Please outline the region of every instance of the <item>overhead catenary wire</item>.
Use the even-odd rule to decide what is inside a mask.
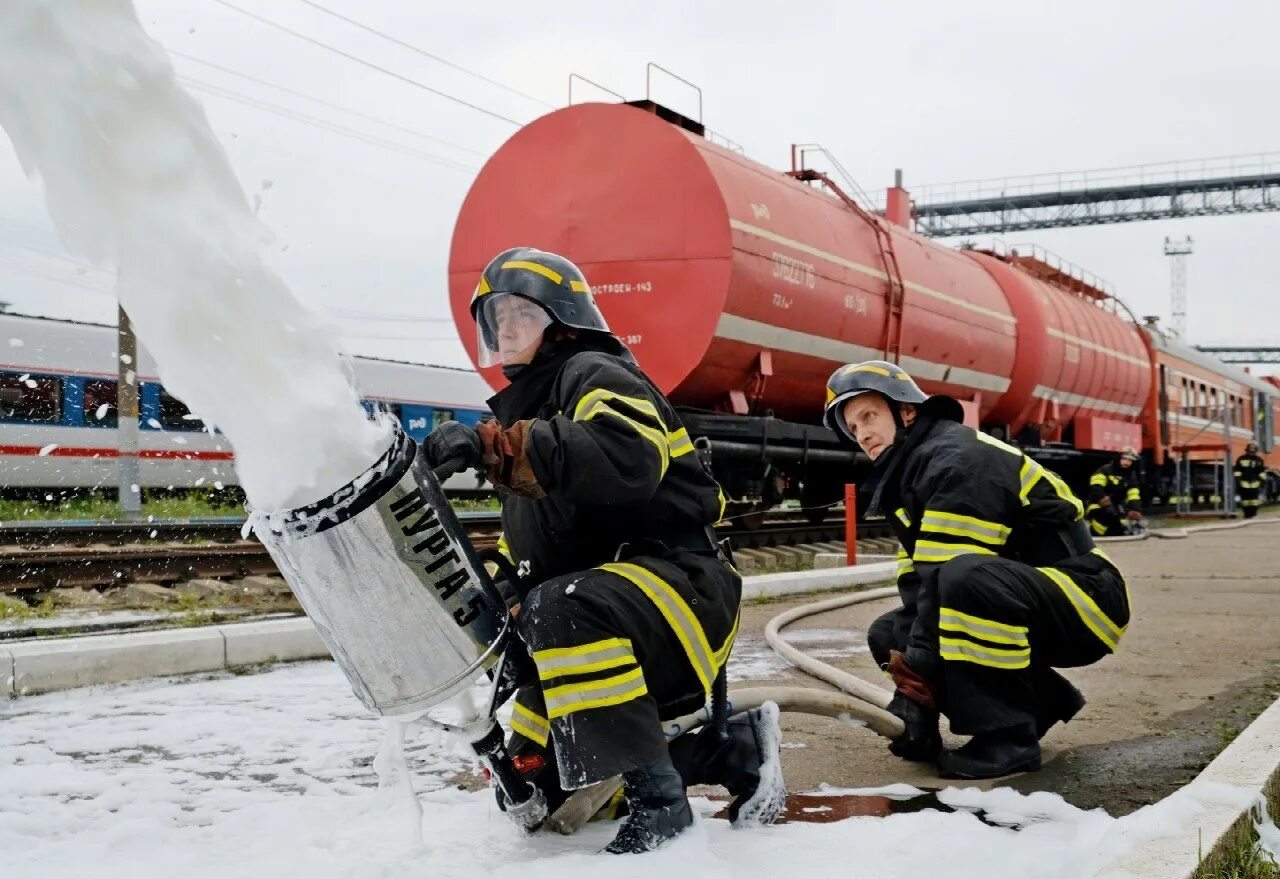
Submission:
[[[458,163],[449,159],[355,129],[249,96],[221,86],[188,77],[179,76],[177,81],[193,89],[270,113],[359,141],[433,163],[452,170],[470,174],[476,172],[476,168]]]
[[[329,101],[289,87],[276,83],[173,49],[168,49],[169,54],[241,79],[291,95],[398,131],[436,143],[443,146],[483,158],[485,153],[385,119]]]
[[[298,0],[306,5],[358,28],[432,60],[488,83],[510,93],[548,108],[557,106],[499,81],[471,70],[447,59],[427,51],[422,48],[335,11],[312,0]]]
[[[279,23],[237,6],[225,0],[212,0],[212,2],[271,27],[291,35],[300,40],[338,55],[363,66],[374,70],[447,100],[485,115],[515,126],[522,126],[521,122],[420,82],[337,47],[314,38]]]

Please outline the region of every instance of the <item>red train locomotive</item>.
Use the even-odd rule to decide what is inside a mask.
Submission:
[[[1159,477],[1171,455],[1195,462],[1195,481],[1203,487],[1218,474],[1225,446],[1238,456],[1250,439],[1259,443],[1269,464],[1276,465],[1275,426],[1280,389],[1140,325],[1108,289],[1035,251],[955,250],[909,231],[909,195],[899,187],[890,191],[884,217],[870,215],[821,173],[799,169],[781,173],[708,141],[699,124],[648,101],[631,104],[581,104],[557,110],[522,128],[489,159],[472,186],[456,222],[449,267],[451,308],[475,360],[468,304],[480,271],[493,254],[520,243],[566,254],[582,267],[611,326],[674,403],[731,495],[776,500],[779,493],[798,490],[807,504],[834,500],[854,461],[819,424],[825,381],[837,363],[881,357],[898,361],[930,392],[946,392],[963,401],[972,423],[995,435],[1020,442],[1076,480],[1125,444],[1142,447],[1152,495],[1169,494]],[[499,370],[481,370],[493,386],[504,382]]]

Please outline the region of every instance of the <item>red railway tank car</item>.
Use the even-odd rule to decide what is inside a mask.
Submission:
[[[629,345],[645,370],[687,415],[691,435],[706,436],[713,451],[798,473],[849,460],[819,425],[825,380],[838,363],[886,356],[901,363],[928,391],[949,393],[964,401],[972,422],[1000,436],[1049,441],[1061,455],[1076,450],[1106,451],[1143,442],[1143,410],[1154,397],[1153,343],[1104,291],[1032,254],[955,250],[905,229],[905,210],[887,212],[896,222],[870,215],[832,186],[829,191],[809,184],[828,179],[812,172],[781,173],[704,139],[700,125],[647,102],[632,104],[579,104],[555,111],[518,130],[484,165],[461,207],[452,242],[449,270],[450,307],[474,362],[476,355],[468,306],[481,269],[495,253],[523,243],[566,254],[583,269],[614,332]],[[504,382],[499,370],[481,370],[495,388]]]

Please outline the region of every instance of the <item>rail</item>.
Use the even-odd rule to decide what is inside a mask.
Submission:
[[[239,536],[244,520],[201,521],[196,529],[187,521],[140,523],[125,522],[89,523],[34,522],[0,523],[0,592],[31,593],[64,586],[107,587],[133,582],[168,584],[196,578],[224,579],[277,573],[273,562],[258,540]],[[839,540],[843,537],[844,519],[836,509],[819,522],[810,521],[808,510],[773,510],[751,520],[737,519],[718,529],[718,533],[730,538],[735,547],[748,548]],[[501,528],[499,512],[462,511],[457,516],[477,547],[495,546]],[[877,527],[888,533],[882,525],[869,524],[859,532],[862,537],[878,536]]]

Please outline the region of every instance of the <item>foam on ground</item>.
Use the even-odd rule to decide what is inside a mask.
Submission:
[[[851,819],[824,825],[797,824],[736,831],[709,816],[724,804],[695,800],[701,818],[693,831],[654,856],[615,858],[594,854],[617,832],[614,823],[591,824],[578,836],[523,835],[497,810],[491,791],[460,791],[452,781],[475,765],[473,759],[435,734],[411,730],[403,745],[421,814],[421,842],[408,824],[404,790],[379,791],[371,761],[383,739],[383,727],[358,704],[332,662],[286,666],[261,675],[147,682],[30,697],[0,706],[0,851],[5,853],[5,875],[147,879],[305,876],[309,879],[397,879],[401,877],[551,877],[690,875],[739,879],[744,876],[888,877],[936,875],[942,863],[949,879],[1059,878],[1117,875],[1108,866],[1146,840],[1187,834],[1202,804],[1184,793],[1120,819],[1074,808],[1054,795],[958,789],[940,795],[957,813],[933,811]],[[1200,794],[1248,802],[1251,793],[1226,788]],[[883,793],[911,794],[904,786]]]

